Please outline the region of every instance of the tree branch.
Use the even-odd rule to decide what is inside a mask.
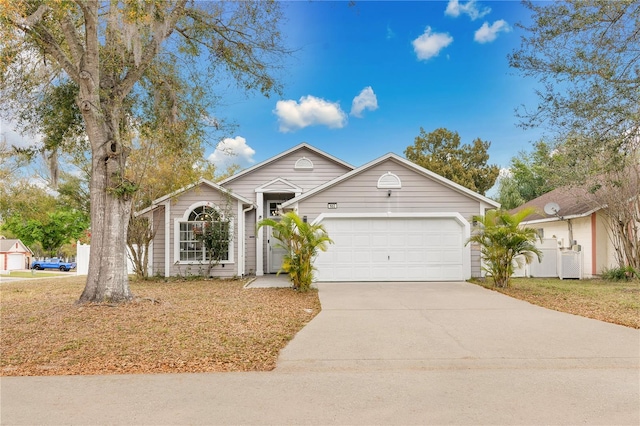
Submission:
[[[162,22],[164,30],[162,33],[154,33],[151,41],[145,46],[140,64],[129,71],[118,85],[117,90],[113,91],[121,100],[128,95],[136,82],[140,79],[156,55],[161,44],[165,40],[170,36],[174,29],[179,18],[183,16],[187,0],[180,0],[172,12]]]
[[[69,47],[74,63],[78,66],[84,53],[84,49],[77,36],[76,29],[73,23],[69,11],[63,15],[61,20],[61,24],[65,38]]]

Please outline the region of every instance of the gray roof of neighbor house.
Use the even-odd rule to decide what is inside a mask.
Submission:
[[[548,215],[544,212],[544,206],[551,202],[557,203],[560,208],[557,215],[563,218],[570,218],[587,216],[600,209],[600,207],[596,206],[588,200],[587,193],[584,188],[574,187],[562,187],[553,190],[516,208],[510,210],[510,213],[514,213],[528,207],[534,208],[536,213],[529,215],[523,222],[550,220],[557,220],[556,216]]]
[[[2,238],[1,240],[0,238],[0,252],[7,252],[17,243],[19,243],[24,247],[30,252],[32,252],[29,247],[26,246],[21,240],[17,239],[6,239]]]

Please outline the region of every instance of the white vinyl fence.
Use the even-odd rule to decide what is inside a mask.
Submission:
[[[77,252],[76,261],[77,265],[76,270],[77,275],[88,275],[88,270],[90,254],[90,244],[83,244],[78,241],[77,244]],[[134,269],[133,264],[129,256],[127,254],[127,268],[129,274],[134,274]]]
[[[522,260],[522,266],[515,264],[513,277],[559,277],[558,260],[560,253],[556,238],[549,238],[536,242],[536,246],[542,253],[542,261],[539,263],[536,257],[530,264],[525,264],[523,256],[519,256]]]

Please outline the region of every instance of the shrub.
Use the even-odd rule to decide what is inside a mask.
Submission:
[[[264,219],[258,223],[258,229],[263,226],[269,226],[273,228],[272,235],[282,243],[278,245],[285,250],[281,270],[288,274],[295,289],[303,292],[310,289],[313,279],[313,262],[319,250],[326,251],[327,245],[333,243],[322,224],[310,224],[304,221],[294,212],[288,212],[282,216],[280,220]]]
[[[513,263],[517,256],[522,255],[526,263],[531,263],[535,255],[540,262],[542,253],[536,248],[534,242],[539,237],[535,229],[520,226],[520,222],[532,213],[533,209],[524,209],[512,215],[503,210],[489,210],[485,216],[477,216],[473,218],[477,225],[472,236],[467,243],[478,243],[481,247],[481,251],[485,265],[482,269],[493,278],[495,287],[509,287],[509,281],[514,269]]]
[[[601,275],[603,279],[613,281],[629,281],[634,278],[640,278],[640,273],[630,266],[623,267],[605,268]]]

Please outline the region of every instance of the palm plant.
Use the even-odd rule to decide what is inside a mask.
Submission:
[[[263,219],[258,224],[258,229],[264,226],[269,226],[273,228],[272,235],[280,241],[279,246],[285,250],[281,271],[288,274],[295,289],[303,292],[309,290],[312,284],[314,267],[313,262],[319,251],[326,251],[329,244],[333,243],[322,224],[310,224],[304,221],[294,212],[289,212],[281,216],[281,220]]]
[[[510,278],[514,271],[514,260],[521,262],[517,257],[521,254],[527,264],[531,263],[536,256],[540,262],[543,254],[535,245],[535,241],[539,238],[537,231],[533,228],[521,227],[520,222],[535,211],[531,208],[526,208],[512,215],[503,210],[489,210],[485,216],[476,216],[472,219],[478,224],[474,228],[474,233],[469,239],[467,243],[476,243],[480,245],[484,263],[483,270],[492,277],[496,287],[508,287],[510,283]]]

